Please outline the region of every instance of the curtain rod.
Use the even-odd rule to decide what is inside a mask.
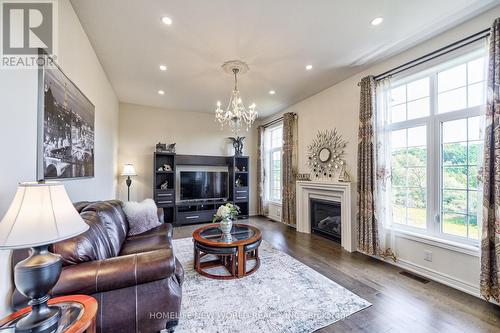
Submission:
[[[280,117],[269,122],[265,124],[261,125],[261,126],[265,128],[275,124],[281,121],[283,121],[283,116]]]
[[[396,67],[389,70],[374,77],[377,82],[393,75],[395,75],[412,68],[429,61],[458,49],[465,46],[487,37],[490,35],[490,29],[488,28],[462,39],[452,43],[448,45],[418,58]]]

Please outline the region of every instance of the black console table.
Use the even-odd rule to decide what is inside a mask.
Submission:
[[[212,218],[219,206],[229,202],[233,203],[239,206],[241,211],[240,218],[248,218],[249,210],[249,156],[217,156],[195,155],[183,155],[172,153],[166,153],[156,152],[154,155],[154,173],[153,188],[154,198],[156,205],[164,210],[164,222],[172,223],[176,226],[199,223],[211,222]],[[229,196],[227,200],[197,200],[182,202],[176,202],[176,170],[178,165],[187,166],[224,166],[228,168],[229,176]],[[172,170],[166,171],[159,171],[157,170],[165,164],[170,166]],[[167,181],[167,188],[160,188]]]

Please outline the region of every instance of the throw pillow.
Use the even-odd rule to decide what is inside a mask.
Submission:
[[[155,203],[152,199],[146,199],[141,202],[125,202],[123,205],[123,210],[128,220],[129,226],[129,230],[128,235],[135,235],[140,234],[152,229],[161,225],[161,223],[158,218],[157,211],[157,207]]]

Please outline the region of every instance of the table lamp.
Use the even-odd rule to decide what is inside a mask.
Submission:
[[[80,216],[69,199],[63,184],[56,182],[39,181],[19,184],[17,191],[12,202],[0,224],[0,249],[14,249],[31,248],[30,256],[17,264],[14,269],[14,280],[17,290],[30,299],[29,305],[33,306],[31,312],[16,323],[16,332],[50,332],[56,330],[62,311],[56,306],[48,306],[49,292],[57,282],[62,269],[61,259],[59,255],[48,252],[49,244],[74,237],[86,231],[89,227]]]
[[[137,175],[133,164],[125,164],[123,169],[122,176],[126,176],[127,177],[126,182],[127,187],[127,191],[128,197],[127,195],[127,200],[130,201],[130,187],[132,182],[131,177],[131,176],[135,176]]]

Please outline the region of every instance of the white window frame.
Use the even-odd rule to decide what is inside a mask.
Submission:
[[[391,223],[391,228],[397,231],[429,237],[438,240],[447,241],[477,248],[480,240],[476,240],[444,233],[442,229],[441,213],[442,191],[441,158],[442,154],[441,125],[444,122],[485,115],[485,105],[469,107],[444,113],[438,113],[438,92],[437,87],[438,73],[477,58],[481,55],[481,51],[477,50],[460,56],[446,60],[441,64],[430,69],[399,79],[391,85],[391,90],[417,80],[429,77],[429,93],[430,105],[429,116],[388,124],[388,132],[422,126],[426,126],[427,153],[426,184],[426,228],[424,229],[404,224]],[[486,48],[482,48],[482,55],[487,58]],[[478,219],[478,228],[481,229],[481,221]]]
[[[274,180],[272,166],[272,157],[273,153],[278,152],[280,153],[280,175],[282,172],[282,145],[278,147],[271,147],[271,140],[273,131],[281,128],[283,131],[283,124],[284,123],[280,122],[276,124],[267,128],[266,127],[265,142],[266,168],[268,170],[267,175],[268,173],[266,188],[267,193],[268,201],[275,204],[281,205],[282,201],[282,190],[283,186],[281,178],[280,181],[280,186],[279,190],[280,194],[280,199],[273,197],[273,187]]]

